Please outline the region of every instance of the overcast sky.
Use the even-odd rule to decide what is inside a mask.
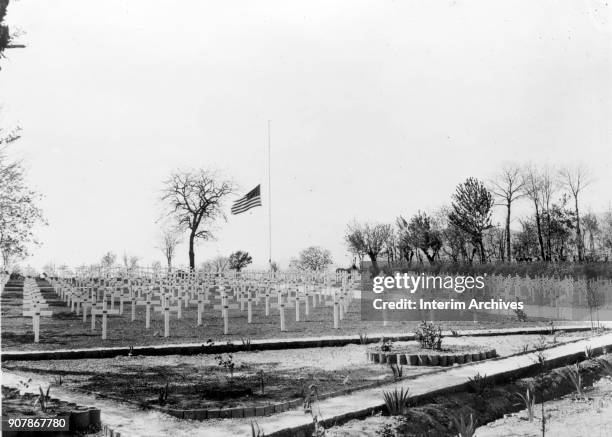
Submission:
[[[142,0],[116,1],[56,0],[52,2],[12,0],[6,19],[13,29],[21,28],[26,49],[8,50],[0,72],[1,122],[23,127],[23,136],[11,152],[25,160],[31,184],[45,195],[42,205],[50,225],[37,231],[42,244],[27,261],[37,267],[49,261],[71,265],[96,262],[106,251],[139,256],[144,264],[163,257],[156,248],[161,182],[174,168],[218,168],[242,186],[241,195],[266,179],[267,119],[272,120],[272,174],[273,258],[283,266],[302,249],[313,244],[328,247],[339,265],[349,263],[342,237],[347,223],[353,219],[392,222],[398,214],[409,215],[448,203],[455,186],[467,177],[490,178],[505,161],[557,164],[586,163],[597,180],[584,195],[584,206],[598,212],[608,208],[612,195],[612,56],[610,6],[605,1],[428,1],[179,1]],[[199,245],[196,262],[239,249],[252,252],[256,267],[267,263],[267,196],[263,207],[220,223],[216,241]],[[187,247],[181,247],[178,262],[187,263]]]

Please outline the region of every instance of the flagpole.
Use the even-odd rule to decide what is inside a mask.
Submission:
[[[268,228],[269,232],[269,267],[271,273],[272,271],[272,234],[271,211],[271,147],[270,130],[271,120],[268,120],[268,220],[269,224]]]

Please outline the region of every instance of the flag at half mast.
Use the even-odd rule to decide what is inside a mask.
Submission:
[[[252,208],[259,206],[262,206],[261,200],[260,185],[257,186],[240,199],[236,200],[233,204],[231,209],[231,213],[235,215],[245,212]]]

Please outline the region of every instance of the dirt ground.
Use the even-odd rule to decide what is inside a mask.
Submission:
[[[546,435],[555,436],[588,437],[606,437],[612,435],[612,381],[611,377],[605,377],[594,384],[593,389],[586,391],[587,400],[578,400],[575,395],[569,395],[557,400],[545,403]],[[536,416],[533,422],[528,421],[525,409],[517,414],[512,414],[477,429],[474,437],[491,437],[495,436],[522,437],[530,436],[537,437],[541,436],[541,411],[538,405]]]
[[[274,402],[301,398],[311,385],[315,384],[320,394],[386,381],[393,381],[393,374],[388,366],[368,362],[365,345],[348,345],[341,347],[334,347],[268,351],[239,352],[231,355],[233,374],[212,355],[172,356],[125,356],[108,359],[61,360],[28,362],[10,361],[2,364],[3,369],[9,371],[46,377],[51,385],[60,384],[67,388],[76,388],[143,403],[159,404],[159,390],[169,384],[168,406],[187,408],[209,408],[263,405]],[[549,346],[582,338],[589,333],[560,333],[554,336],[516,335],[493,337],[445,337],[445,343],[463,347],[485,348],[495,347],[500,357],[522,352],[525,346],[530,348],[543,342]],[[440,367],[403,366],[403,378],[412,378],[422,374],[443,371]],[[221,359],[226,362],[230,356],[222,353]],[[262,395],[261,384],[264,377],[264,390]]]
[[[354,335],[367,332],[384,333],[413,332],[418,322],[389,322],[385,327],[381,321],[377,326],[373,322],[360,320],[360,301],[353,301],[339,329],[333,330],[333,308],[328,306],[312,308],[309,317],[305,318],[303,304],[301,310],[302,321],[295,322],[295,309],[286,308],[286,332],[281,332],[278,310],[271,309],[270,316],[266,318],[263,303],[253,308],[253,323],[247,324],[247,311],[230,310],[229,335],[223,335],[223,320],[217,311],[208,306],[203,314],[203,326],[196,327],[197,309],[193,306],[183,310],[182,317],[179,321],[173,313],[170,319],[170,337],[163,338],[164,326],[163,318],[159,313],[152,311],[150,330],[145,329],[145,306],[136,306],[136,320],[131,322],[131,304],[125,303],[124,315],[108,317],[107,340],[101,340],[101,317],[96,317],[96,331],[91,331],[89,318],[84,323],[81,316],[70,312],[68,307],[50,290],[41,291],[54,314],[50,317],[42,317],[40,324],[40,343],[35,344],[31,318],[22,316],[21,293],[4,291],[1,297],[2,350],[47,350],[96,347],[105,346],[109,347],[185,343],[205,343],[209,338],[218,341],[239,340],[244,337],[253,339],[310,337],[336,335]],[[450,322],[441,324],[444,330],[510,328],[525,326],[549,326],[545,323],[536,321],[518,322],[516,318],[502,315],[478,314],[478,322]]]
[[[597,360],[586,360],[580,363],[584,394],[583,398],[579,397],[567,374],[569,366],[546,372],[543,377],[537,376],[509,381],[503,385],[471,383],[466,391],[431,398],[419,405],[409,406],[404,415],[392,417],[379,414],[363,420],[355,420],[326,430],[326,437],[370,436],[403,437],[429,436],[434,437],[453,437],[457,435],[455,420],[462,417],[468,419],[472,415],[475,422],[487,424],[476,428],[475,437],[512,436],[541,436],[541,403],[535,403],[535,419],[529,423],[527,412],[518,395],[530,387],[539,399],[545,398],[546,436],[576,437],[581,436],[608,436],[612,422],[612,386],[611,371],[612,355],[608,355]]]

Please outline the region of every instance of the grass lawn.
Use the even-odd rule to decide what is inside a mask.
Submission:
[[[366,333],[385,333],[412,332],[418,323],[410,321],[402,322],[390,322],[384,327],[382,322],[360,321],[360,301],[354,300],[338,330],[333,329],[333,307],[318,306],[310,309],[310,315],[306,319],[302,303],[300,323],[295,321],[295,309],[289,308],[285,309],[286,332],[280,332],[279,311],[271,308],[269,317],[265,316],[263,302],[254,307],[252,324],[247,324],[247,311],[230,310],[229,335],[223,335],[223,321],[218,310],[207,307],[203,316],[203,326],[196,327],[197,310],[194,305],[183,309],[180,321],[173,312],[170,318],[170,337],[163,338],[164,326],[163,316],[159,313],[151,311],[151,329],[145,329],[145,306],[136,306],[136,321],[131,322],[131,304],[126,302],[123,315],[108,317],[107,340],[101,340],[101,316],[96,317],[96,329],[92,332],[89,316],[86,322],[82,322],[82,315],[76,316],[52,290],[43,289],[42,293],[53,312],[52,317],[42,317],[40,324],[40,343],[35,344],[31,317],[22,317],[22,301],[20,292],[5,291],[1,297],[2,350],[44,350],[82,348],[106,346],[128,346],[183,343],[204,343],[209,339],[216,341],[239,340],[243,337],[253,339],[309,337]],[[515,317],[478,314],[479,322],[442,322],[443,329],[463,329],[515,328],[522,326],[548,326],[542,321],[518,322]]]

